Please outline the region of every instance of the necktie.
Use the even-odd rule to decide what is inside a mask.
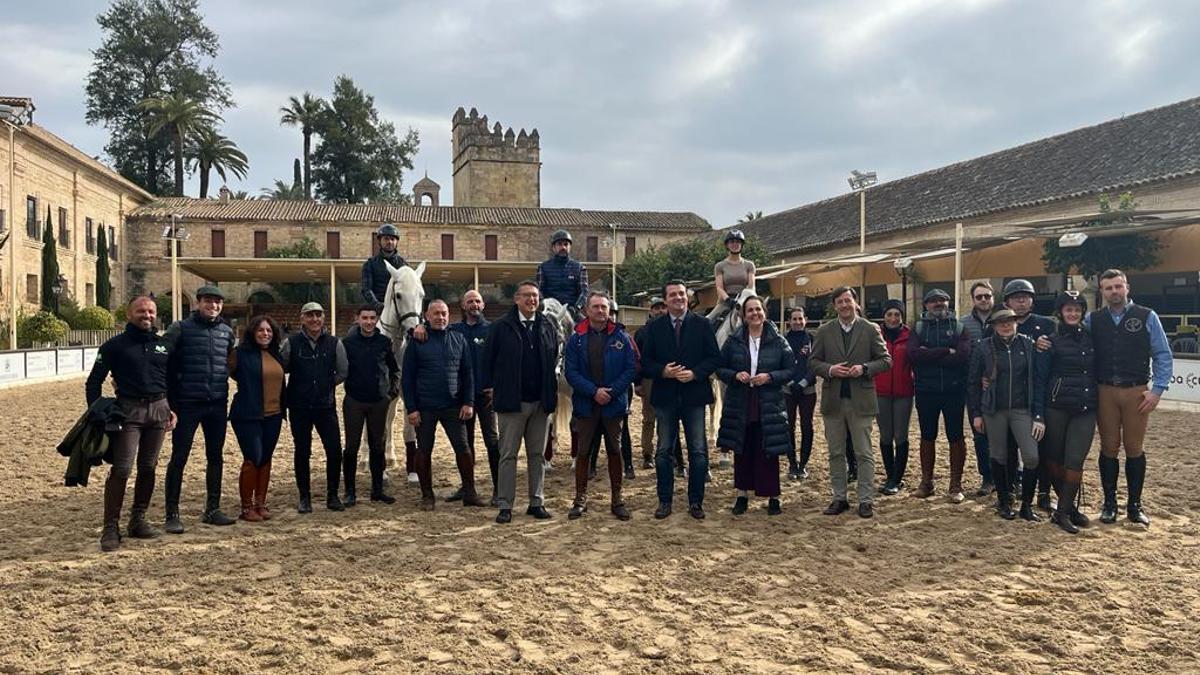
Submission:
[[[677,347],[680,346],[681,330],[682,318],[677,318],[673,319],[674,333],[676,343]]]

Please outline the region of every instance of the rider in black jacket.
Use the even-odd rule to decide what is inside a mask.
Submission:
[[[1046,394],[1045,464],[1058,494],[1058,505],[1051,521],[1073,535],[1090,522],[1078,509],[1077,499],[1082,478],[1083,465],[1096,432],[1098,400],[1098,386],[1094,364],[1095,352],[1090,332],[1082,323],[1087,311],[1086,299],[1077,293],[1066,292],[1059,295],[1056,302],[1056,311],[1061,319],[1047,352],[1049,366],[1039,372],[1037,388]]]

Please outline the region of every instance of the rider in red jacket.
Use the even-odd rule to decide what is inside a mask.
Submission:
[[[899,492],[907,463],[909,447],[908,434],[913,404],[914,382],[912,367],[908,359],[908,345],[910,330],[904,323],[905,314],[903,302],[899,300],[888,300],[884,305],[884,321],[881,329],[887,350],[892,357],[892,365],[890,369],[875,376],[875,388],[879,403],[877,421],[880,431],[880,449],[887,478],[882,493],[891,496]]]

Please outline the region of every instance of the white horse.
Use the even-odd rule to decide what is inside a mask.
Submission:
[[[397,362],[402,365],[408,330],[420,324],[422,307],[425,294],[421,280],[426,265],[422,261],[415,269],[405,266],[397,268],[384,261],[391,276],[383,299],[384,308],[379,323],[379,330],[391,340]],[[386,421],[385,432],[387,468],[391,469],[401,464],[396,455],[393,436],[393,426],[400,400],[399,396],[389,404]],[[404,441],[415,441],[415,429],[404,420]]]
[[[732,333],[742,326],[741,308],[744,301],[755,294],[754,288],[745,288],[735,298],[734,306],[716,330],[716,340],[719,348],[722,348],[725,342]],[[711,381],[714,395],[714,401],[710,406],[706,430],[715,447],[715,440],[723,406],[723,398],[725,386],[718,378],[713,377]],[[718,310],[719,306],[713,309],[706,317],[711,321]],[[765,306],[766,298],[762,300]]]
[[[560,430],[566,430],[566,439],[570,442],[571,402],[572,389],[565,376],[565,345],[575,327],[572,317],[567,307],[554,298],[545,298],[542,311],[546,319],[558,326],[561,342],[556,365],[557,385],[557,403],[549,439],[549,444],[556,444]]]

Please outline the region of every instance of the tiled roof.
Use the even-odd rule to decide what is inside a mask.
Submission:
[[[711,231],[711,225],[698,215],[688,212],[600,211],[565,208],[471,207],[441,207],[386,204],[328,204],[302,200],[229,200],[181,198],[161,198],[129,213],[130,219],[165,219],[176,213],[186,220],[235,221],[241,222],[256,221],[380,223],[463,225],[527,225],[549,227],[579,227],[602,228],[614,222],[620,229],[695,232]]]
[[[990,213],[1133,187],[1157,181],[1200,174],[1200,98],[1194,98],[1044,139],[875,186],[866,192],[867,235],[891,232],[974,217]],[[859,197],[851,193],[769,215],[737,226],[760,239],[773,255],[813,249],[857,240],[859,233]]]

